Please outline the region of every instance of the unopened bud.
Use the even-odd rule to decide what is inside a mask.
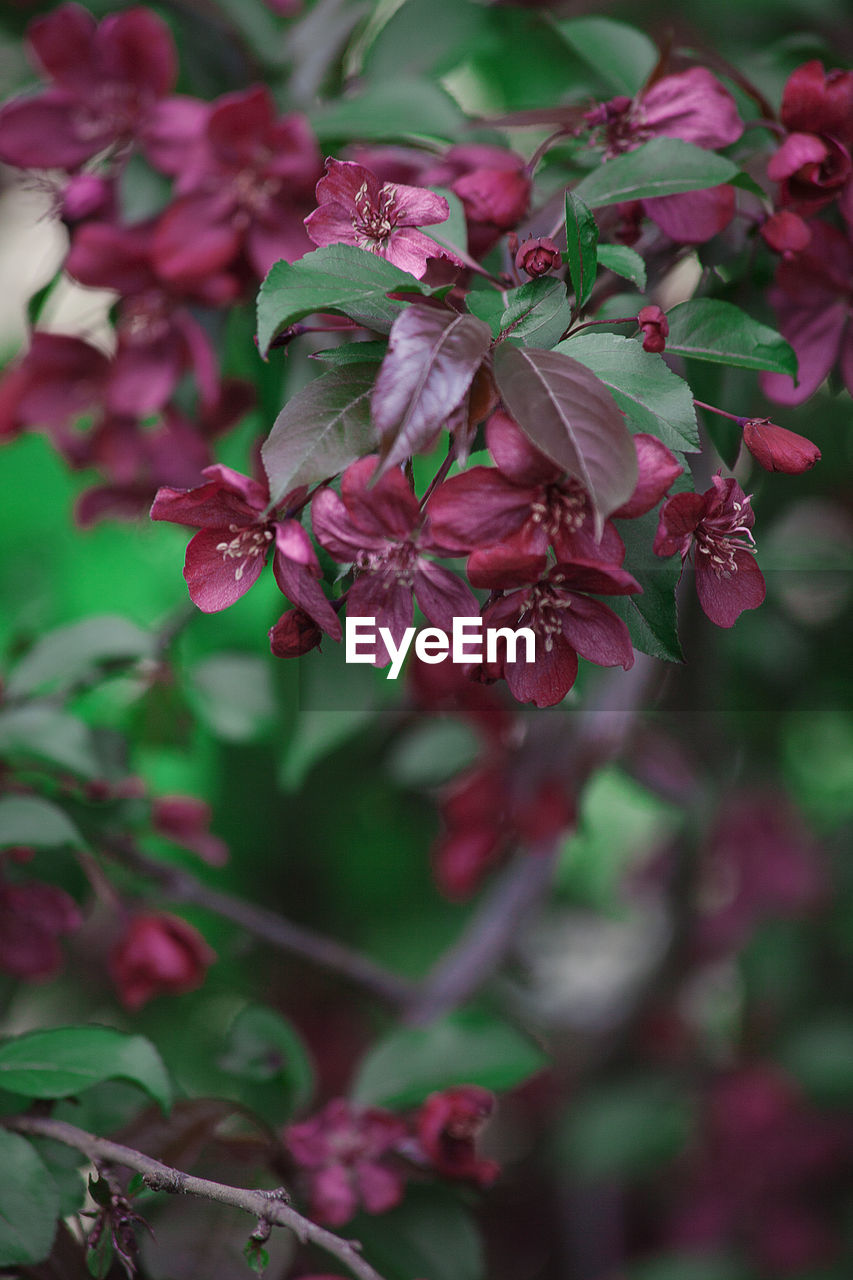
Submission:
[[[515,264],[517,269],[524,272],[532,278],[544,275],[563,264],[561,254],[555,243],[548,237],[539,237],[526,239],[518,249],[515,256]]]
[[[752,455],[763,468],[769,471],[790,474],[800,474],[812,468],[821,457],[821,452],[812,441],[787,429],[777,426],[766,419],[740,419],[739,423],[743,429],[743,441]]]
[[[665,314],[659,306],[652,304],[644,307],[639,311],[637,321],[644,334],[643,343],[644,350],[655,353],[660,353],[665,350],[666,340],[669,333],[669,325]]]

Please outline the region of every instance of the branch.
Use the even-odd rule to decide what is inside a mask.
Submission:
[[[191,903],[239,925],[252,935],[279,950],[295,954],[369,991],[395,1007],[405,1006],[411,998],[413,989],[410,983],[347,946],[288,920],[275,912],[205,885],[189,873],[160,863],[140,852],[133,842],[114,836],[108,843],[101,841],[101,848],[133,871],[157,882],[166,897],[176,902]]]
[[[439,960],[406,1010],[406,1021],[412,1025],[422,1025],[469,999],[489,978],[506,955],[512,950],[521,924],[548,894],[559,849],[559,841],[546,846],[522,850],[490,887],[455,943]],[[545,725],[537,748],[558,756],[576,776],[578,788],[602,764],[619,755],[631,733],[653,680],[659,675],[660,665],[642,654],[637,654],[634,666],[627,676],[620,668],[605,677],[596,707],[584,713],[575,741],[566,742],[566,721],[556,723],[556,735]]]
[[[78,1150],[90,1160],[108,1162],[138,1172],[151,1190],[193,1195],[237,1208],[258,1220],[290,1229],[303,1244],[312,1244],[338,1259],[359,1280],[382,1280],[381,1276],[361,1257],[359,1244],[337,1236],[304,1217],[285,1202],[283,1189],[268,1191],[237,1188],[188,1174],[168,1166],[132,1148],[98,1137],[65,1122],[45,1117],[13,1116],[1,1121],[5,1127],[20,1134],[51,1139]]]

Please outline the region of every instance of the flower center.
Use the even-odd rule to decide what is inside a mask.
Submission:
[[[551,653],[554,645],[554,636],[562,632],[562,612],[572,607],[572,601],[569,595],[556,589],[552,583],[558,585],[563,580],[561,575],[555,575],[550,582],[535,584],[528,593],[526,605],[520,624],[529,626],[536,634],[543,636],[545,652]]]
[[[742,503],[735,500],[730,510],[705,518],[695,531],[694,537],[697,554],[703,556],[705,566],[711,568],[718,578],[728,577],[737,572],[736,552],[744,550],[755,553],[755,542],[747,520],[753,516],[750,507],[751,497],[747,495]]]
[[[382,187],[376,206],[370,201],[366,182],[361,185],[354,198],[356,215],[351,221],[356,234],[365,242],[359,246],[379,253],[387,246],[387,242],[396,224],[399,211],[395,209],[394,192],[386,187]]]
[[[273,531],[268,526],[256,524],[242,527],[231,523],[228,531],[235,535],[230,541],[223,541],[217,544],[216,550],[221,553],[223,561],[233,560],[238,561],[234,572],[235,580],[239,582],[243,576],[247,565],[258,556],[265,556],[274,537]]]
[[[550,539],[555,538],[561,531],[576,532],[584,525],[587,512],[587,501],[585,491],[575,480],[569,480],[559,485],[550,486],[546,489],[543,500],[534,502],[531,507],[530,521],[541,526]]]
[[[407,542],[390,546],[386,549],[373,551],[363,550],[356,555],[355,563],[358,569],[383,575],[384,580],[384,589],[388,590],[395,584],[410,589],[414,587],[414,574],[418,557],[417,549],[413,543]]]

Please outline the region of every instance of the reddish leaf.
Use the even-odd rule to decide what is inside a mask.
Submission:
[[[636,451],[622,414],[606,386],[585,365],[559,352],[503,344],[496,349],[494,362],[497,384],[508,410],[537,447],[588,489],[599,530],[605,518],[630,498],[637,481]]]
[[[415,304],[409,307],[395,322],[391,331],[388,352],[382,363],[372,398],[372,414],[382,440],[382,461],[379,474],[409,456],[429,446],[438,431],[462,402],[489,349],[491,338],[490,328],[477,318]]]

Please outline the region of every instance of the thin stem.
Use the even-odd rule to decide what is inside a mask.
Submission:
[[[452,438],[449,443],[447,455],[440,465],[428,486],[420,501],[420,508],[423,509],[434,491],[443,481],[446,477],[452,465],[455,458],[455,443]]]
[[[736,422],[742,422],[741,416],[723,410],[694,398],[693,404],[697,407],[707,411]]]
[[[236,1208],[263,1222],[290,1229],[303,1244],[308,1242],[335,1257],[359,1280],[382,1280],[381,1276],[361,1256],[357,1242],[346,1240],[326,1230],[300,1214],[286,1202],[287,1194],[282,1187],[272,1191],[261,1191],[234,1187],[191,1175],[166,1165],[136,1150],[89,1133],[65,1122],[46,1117],[12,1116],[1,1121],[5,1127],[17,1133],[54,1140],[79,1151],[91,1161],[108,1162],[139,1173],[150,1189],[177,1194],[189,1194]]]
[[[412,996],[412,985],[346,945],[292,922],[267,908],[243,900],[205,885],[184,871],[158,863],[138,850],[132,842],[115,837],[107,844],[101,842],[101,849],[133,871],[155,881],[166,896],[175,902],[190,903],[241,926],[254,936],[279,950],[298,955],[321,968],[334,973],[369,991],[394,1007],[404,1007]]]
[[[633,323],[636,324],[638,320],[637,314],[632,316],[615,318],[608,318],[596,320],[588,320],[576,326],[572,325],[561,335],[560,342],[586,328],[604,325],[613,325]]]

